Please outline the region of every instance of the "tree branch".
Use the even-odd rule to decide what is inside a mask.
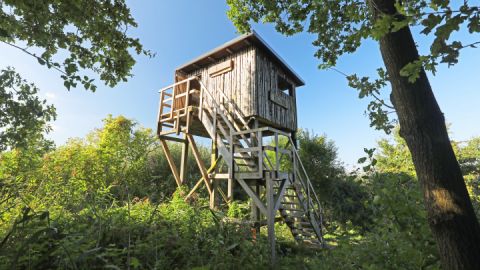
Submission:
[[[24,48],[23,48],[12,43],[7,42],[2,40],[0,40],[1,42],[14,48],[18,49],[27,54],[37,59],[49,64],[48,67],[56,70],[65,75],[67,75],[67,73],[63,70],[51,64],[51,61],[38,56],[35,54],[30,52]]]

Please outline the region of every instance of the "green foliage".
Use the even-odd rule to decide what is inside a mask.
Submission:
[[[364,39],[372,39],[377,41],[389,33],[398,31],[406,27],[419,25],[423,27],[421,33],[425,35],[434,35],[430,46],[429,54],[421,56],[417,60],[405,65],[399,75],[407,77],[409,82],[415,82],[423,70],[431,71],[434,75],[438,63],[445,63],[450,66],[457,63],[462,49],[469,48],[475,48],[480,42],[464,44],[454,33],[467,30],[472,34],[480,32],[480,8],[467,1],[461,3],[433,0],[395,1],[395,8],[390,15],[383,13],[374,1],[333,1],[291,0],[274,1],[264,0],[227,0],[229,7],[227,14],[240,32],[246,32],[250,30],[252,22],[272,23],[278,32],[287,35],[291,35],[305,31],[312,34],[316,37],[312,44],[316,47],[315,57],[320,60],[320,69],[331,68],[335,66],[339,57],[345,54],[355,52],[361,45]],[[350,86],[358,90],[360,98],[372,97],[366,110],[371,122],[371,126],[384,131],[388,134],[395,125],[389,118],[389,113],[394,112],[393,107],[380,97],[380,90],[385,87],[389,77],[380,67],[378,78],[371,79],[366,76],[360,78],[355,74],[349,75],[339,72],[346,77]]]
[[[91,78],[80,73],[85,70],[91,70],[98,74],[101,80],[112,87],[121,81],[126,81],[135,62],[131,53],[151,55],[151,53],[144,50],[138,39],[126,35],[127,29],[138,26],[124,1],[69,0],[65,1],[33,1],[12,0],[0,2],[0,41],[19,49],[37,59],[39,63],[60,72],[66,88],[76,87],[80,82],[86,90],[96,91],[96,86]],[[36,47],[41,51],[38,55],[29,51],[29,47]]]
[[[24,149],[17,149],[2,153],[0,160],[0,172],[2,199],[0,203],[0,269],[24,268],[43,269],[49,268],[70,269],[112,268],[121,269],[187,269],[195,267],[205,267],[211,269],[224,269],[244,264],[247,269],[265,268],[269,258],[254,256],[256,254],[267,254],[264,236],[253,242],[251,238],[250,229],[224,220],[222,213],[213,212],[204,207],[206,200],[200,197],[189,206],[177,192],[170,201],[165,200],[165,191],[174,190],[174,180],[162,178],[172,173],[166,166],[160,175],[155,175],[166,162],[164,155],[159,155],[159,146],[151,130],[137,127],[135,122],[126,118],[109,116],[104,121],[104,126],[88,135],[86,139],[73,139],[55,150],[41,141]],[[180,159],[180,149],[171,146],[174,159]],[[243,212],[246,206],[239,204],[237,212]],[[206,160],[208,153],[202,146],[201,151]],[[189,172],[196,178],[200,177],[198,172]]]
[[[45,140],[32,141],[27,147],[4,152],[0,155],[0,269],[98,269],[103,268],[128,269],[267,269],[269,261],[266,227],[262,227],[259,235],[253,236],[249,224],[237,221],[249,219],[250,206],[247,200],[233,202],[226,213],[208,210],[208,198],[201,193],[187,204],[181,195],[188,191],[187,186],[177,190],[166,160],[151,130],[139,127],[134,121],[125,118],[108,116],[103,127],[92,132],[84,139],[74,139],[55,149]],[[438,269],[439,261],[435,245],[428,228],[417,181],[405,163],[408,159],[404,145],[397,135],[396,145],[383,140],[379,145],[379,154],[374,155],[374,149],[366,149],[367,156],[363,161],[371,167],[361,174],[346,174],[337,158],[334,143],[325,137],[302,131],[299,135],[299,151],[324,206],[326,217],[326,238],[332,249],[315,251],[296,245],[289,228],[282,222],[275,224],[280,269],[350,269],[367,268]],[[476,197],[474,204],[478,208],[478,140],[474,139],[458,150],[466,172],[472,175],[470,187]],[[182,147],[171,144],[170,148],[175,160],[179,160]],[[200,176],[198,171],[188,169],[190,187]],[[208,150],[200,146],[204,161],[208,164]]]
[[[359,226],[366,226],[370,223],[369,212],[361,202],[366,200],[367,194],[358,181],[353,177],[347,176],[342,165],[338,160],[337,154],[337,150],[333,142],[325,136],[316,135],[307,131],[301,130],[298,134],[299,154],[315,190],[323,204],[327,222],[345,224],[349,222]]]
[[[382,139],[378,141],[379,150],[375,157],[378,160],[376,168],[381,172],[386,173],[403,173],[415,178],[416,174],[415,169],[412,160],[411,155],[404,139],[400,137],[399,132],[399,128],[395,128],[393,135],[393,141],[391,142],[387,139]]]
[[[79,82],[87,90],[95,91],[98,85],[87,74],[95,73],[106,85],[113,87],[119,82],[127,80],[131,76],[130,72],[135,62],[132,54],[154,56],[148,51],[144,50],[139,40],[128,35],[126,30],[137,25],[124,1],[69,0],[65,1],[34,1],[10,0],[0,2],[0,41],[33,57],[42,65],[59,72],[67,89],[75,88]],[[46,123],[56,118],[54,107],[37,97],[38,89],[32,84],[28,84],[12,69],[0,70],[0,152],[11,146],[25,146],[28,139],[32,136],[39,136],[50,129]]]
[[[469,194],[477,216],[480,216],[480,191],[479,187],[480,179],[480,164],[479,160],[480,154],[480,137],[475,137],[463,144],[456,142],[452,142],[452,146],[458,159]],[[378,142],[380,150],[375,157],[379,161],[376,167],[379,172],[386,173],[402,173],[414,178],[416,177],[415,169],[412,160],[411,155],[405,142],[399,135],[399,129],[397,128],[394,133],[393,141],[383,139]]]
[[[38,140],[44,132],[50,131],[50,127],[46,124],[57,117],[53,106],[46,104],[46,100],[40,100],[37,95],[38,88],[22,79],[19,74],[15,72],[13,68],[8,68],[0,71],[0,152],[8,148],[27,147],[28,143],[33,140]]]

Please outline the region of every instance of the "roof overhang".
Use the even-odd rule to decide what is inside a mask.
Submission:
[[[251,45],[253,45],[261,50],[265,53],[277,64],[293,79],[296,86],[303,86],[305,83],[300,77],[277,53],[254,31],[240,36],[216,48],[177,68],[176,70],[185,73],[189,73],[195,70],[209,65],[221,59],[241,50]]]

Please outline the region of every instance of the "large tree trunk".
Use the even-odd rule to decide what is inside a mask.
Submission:
[[[409,28],[406,27],[396,32],[387,34],[380,41],[380,49],[392,86],[391,100],[396,110],[400,125],[400,134],[405,140],[411,152],[417,175],[422,187],[429,225],[438,246],[443,267],[447,269],[480,269],[480,227],[474,212],[458,162],[454,154],[448,135],[444,117],[436,101],[424,69],[415,83],[409,83],[407,78],[400,76],[400,70],[407,64],[418,59],[418,52]],[[395,15],[394,0],[373,0],[376,17],[381,13]]]

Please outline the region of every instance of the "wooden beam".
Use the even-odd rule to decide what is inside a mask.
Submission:
[[[267,215],[266,213],[267,221],[268,241],[270,245],[270,251],[271,265],[272,269],[275,269],[276,261],[275,237],[275,230],[274,226],[275,220],[274,197],[273,180],[269,177],[267,177],[266,182],[266,186],[267,208]]]
[[[204,163],[201,157],[195,142],[191,134],[186,134],[187,140],[189,141],[191,149],[201,173],[203,179],[205,183],[210,196],[211,196],[212,192],[212,189],[210,184],[210,180],[208,176],[208,172],[207,171]]]
[[[182,143],[186,141],[187,140],[175,137],[173,137],[162,135],[160,135],[158,136],[160,140],[166,140],[178,142],[182,142]]]
[[[251,219],[254,223],[254,228],[257,234],[261,233],[260,232],[260,226],[261,213],[259,209],[253,201],[252,200],[251,209]],[[259,183],[255,183],[254,187],[255,189],[254,191],[255,193],[259,198],[260,194],[260,187]]]
[[[178,173],[177,169],[170,151],[166,142],[164,139],[160,139],[161,144],[167,159],[167,161],[171,169],[177,184],[180,188],[181,185],[181,182],[180,177]]]
[[[192,194],[198,189],[203,181],[204,181],[203,176],[197,182],[190,192],[189,192],[185,198],[185,201],[187,201]],[[217,157],[217,158],[208,170],[207,173],[211,174],[210,173],[215,170],[216,166],[221,158],[222,157]]]
[[[187,201],[188,201],[188,200],[193,193],[195,193],[195,192],[200,186],[203,181],[203,176],[202,178],[198,180],[194,187],[192,189],[187,195],[184,200]]]
[[[237,181],[245,191],[252,199],[252,200],[257,206],[262,213],[263,214],[266,216],[267,216],[267,209],[264,204],[254,191],[253,191],[243,179],[237,179]]]
[[[188,159],[189,142],[186,139],[186,134],[185,136],[185,141],[182,146],[181,158],[180,171],[180,180],[181,184],[185,183],[186,179],[186,175]]]
[[[288,179],[283,179],[281,183],[279,189],[277,193],[277,196],[276,201],[274,205],[274,211],[277,211],[279,208],[281,204],[283,197],[284,194],[289,181]]]
[[[218,189],[220,188],[217,181],[214,179],[212,179],[212,192],[210,198],[210,208],[215,208],[217,207],[218,195]],[[216,140],[212,140],[211,151],[211,163],[213,166],[216,162],[218,155],[218,151],[217,147]]]
[[[234,185],[235,169],[234,152],[234,148],[233,137],[231,133],[229,137],[230,149],[230,153],[229,153],[231,158],[230,162],[228,165],[228,169],[229,175],[227,185],[227,197],[229,201],[233,201],[233,191]]]

